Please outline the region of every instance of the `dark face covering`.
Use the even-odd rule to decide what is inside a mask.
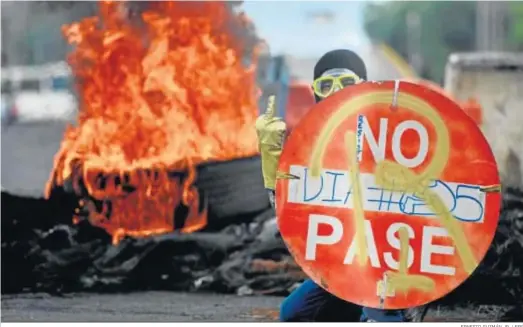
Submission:
[[[362,59],[355,53],[349,50],[341,49],[328,52],[319,59],[314,68],[314,80],[326,75],[334,76],[342,71],[349,72],[356,75],[361,79],[366,80],[367,76],[366,67]],[[315,98],[316,102],[322,101],[322,97],[319,97],[315,92]]]

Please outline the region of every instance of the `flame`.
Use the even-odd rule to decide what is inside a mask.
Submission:
[[[248,67],[244,62],[242,42],[229,31],[232,23],[247,28],[250,23],[244,14],[235,14],[222,2],[154,2],[143,12],[139,23],[131,22],[125,14],[125,3],[107,1],[99,3],[100,14],[63,27],[66,38],[75,48],[68,58],[79,86],[80,110],[77,126],[67,126],[46,190],[47,197],[54,187],[71,180],[76,193],[86,195],[81,205],[88,209],[90,222],[107,230],[113,237],[114,244],[126,235],[138,237],[169,232],[175,229],[174,209],[182,205],[189,209],[182,232],[192,232],[206,225],[207,213],[201,207],[199,192],[193,184],[196,177],[196,165],[205,162],[250,156],[258,153],[254,125],[257,114],[256,95],[258,91],[255,80],[256,50],[251,56]],[[171,176],[174,171],[185,172],[187,177]]]

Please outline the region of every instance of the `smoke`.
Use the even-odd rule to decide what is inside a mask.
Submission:
[[[2,49],[2,66],[15,65],[30,65],[61,61],[65,59],[70,48],[63,38],[61,31],[61,26],[83,18],[96,15],[98,10],[97,2],[91,1],[1,1],[2,35],[1,39]],[[229,22],[227,32],[232,33],[241,44],[246,56],[250,55],[260,40],[257,35],[253,24],[245,17],[242,24],[239,20],[233,20]],[[128,19],[139,24],[141,13],[146,10],[155,6],[156,1],[130,1],[123,3]],[[243,1],[225,2],[230,13],[234,13],[243,17],[241,7]],[[192,6],[205,5],[203,1],[186,1],[183,5]]]
[[[250,21],[241,8],[243,1],[226,1],[225,4],[230,17],[236,16],[240,19],[230,19],[225,26],[226,30],[214,31],[217,32],[224,32],[233,35],[235,40],[240,43],[242,49],[243,49],[245,57],[250,57],[254,50],[261,40],[257,35],[254,24]],[[141,13],[147,10],[153,9],[158,6],[158,1],[131,1],[126,3],[127,10],[129,18],[137,23],[139,23]],[[186,1],[184,2],[178,2],[178,4],[197,11],[197,7],[206,5],[207,1]]]

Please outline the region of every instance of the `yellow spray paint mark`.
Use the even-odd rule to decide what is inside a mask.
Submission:
[[[392,161],[386,160],[379,162],[375,168],[376,185],[391,191],[410,193],[422,199],[427,205],[440,219],[441,223],[447,230],[456,247],[464,269],[469,275],[475,269],[478,263],[474,256],[461,227],[446,207],[440,197],[428,187],[429,183],[439,177],[444,169],[450,152],[450,140],[448,131],[445,123],[439,115],[436,109],[419,97],[404,93],[395,94],[389,91],[377,91],[355,97],[341,105],[339,109],[330,116],[321,131],[311,154],[310,173],[312,177],[319,177],[327,148],[336,130],[345,118],[358,113],[361,108],[376,104],[389,105],[393,102],[394,96],[398,106],[409,109],[421,115],[433,124],[436,132],[436,136],[434,156],[423,172],[416,174],[410,169]],[[401,289],[412,287],[427,291],[433,290],[434,285],[433,279],[423,276],[411,276],[393,271],[390,275],[392,284]],[[352,145],[355,143],[351,140],[347,143],[349,154],[352,174],[357,176],[352,177],[353,187],[359,187],[358,168],[355,152]],[[364,203],[360,193],[353,193],[354,208]],[[363,245],[358,247],[356,256],[366,258],[366,243],[363,241]],[[364,229],[361,224],[356,223],[356,235],[364,235]],[[358,214],[355,209],[356,221]],[[345,141],[351,138],[346,136]]]
[[[400,246],[399,267],[397,272],[389,271],[386,272],[387,276],[387,285],[390,290],[394,292],[407,292],[409,289],[414,288],[429,292],[435,289],[435,282],[429,277],[421,275],[414,275],[408,274],[408,253],[409,243],[408,232],[405,227],[401,227],[398,232],[400,237]]]
[[[442,199],[434,192],[429,189],[427,185],[428,179],[420,180],[416,174],[409,169],[394,162],[385,160],[378,164],[375,171],[376,179],[376,184],[381,187],[401,192],[412,193],[417,197],[423,200],[433,213],[439,217],[443,226],[445,227],[454,243],[464,268],[467,273],[471,274],[478,264],[467,241],[466,237],[457,220],[455,220],[451,213],[446,207]],[[392,170],[399,175],[394,176],[390,173]],[[446,156],[445,159],[440,161],[444,165],[447,160]],[[435,176],[429,179],[435,179],[438,177]],[[400,184],[399,187],[395,184]]]
[[[405,293],[409,290],[414,288],[425,292],[432,292],[435,288],[435,284],[434,280],[429,277],[421,275],[417,275],[403,274],[397,272],[389,271],[387,272],[388,280],[388,289],[393,290],[398,293],[402,292]]]
[[[356,135],[354,132],[347,132],[345,135],[345,144],[348,149],[348,156],[351,167],[349,168],[350,172],[349,176],[353,183],[353,209],[354,213],[353,218],[355,226],[355,233],[356,245],[358,250],[358,254],[357,258],[360,265],[366,265],[368,259],[364,223],[364,209],[363,207],[361,187],[359,179],[360,172],[359,171],[359,166],[357,158]]]
[[[399,263],[399,267],[398,271],[403,274],[407,274],[408,270],[408,248],[409,244],[408,237],[408,231],[405,227],[401,227],[398,231],[398,233],[400,237],[400,250]]]

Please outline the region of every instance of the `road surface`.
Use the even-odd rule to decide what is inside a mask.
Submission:
[[[77,294],[64,297],[52,297],[46,294],[22,295],[2,295],[1,312],[1,322],[8,322],[152,322],[212,321],[216,322],[225,321],[275,321],[278,317],[278,307],[283,298],[277,297],[241,297],[232,295],[192,294],[164,292],[146,292],[142,293],[108,295],[92,294]]]
[[[55,297],[43,294],[2,295],[1,312],[1,322],[184,322],[188,321],[229,322],[263,322],[278,321],[279,307],[283,297],[265,296],[242,297],[233,295],[203,294],[194,294],[167,292],[144,292],[128,294],[73,294],[62,297]],[[461,308],[455,308],[431,307],[424,320],[428,322],[488,322],[499,321],[500,314],[507,311],[506,307],[492,306],[469,306]]]

